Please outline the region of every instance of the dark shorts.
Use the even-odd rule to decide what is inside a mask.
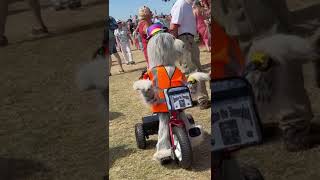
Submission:
[[[109,43],[110,55],[115,54],[113,53],[117,53],[116,44],[116,42],[114,41],[110,41]]]
[[[115,53],[117,53],[117,51],[115,43],[114,43],[110,49],[111,49],[110,53],[111,55]]]

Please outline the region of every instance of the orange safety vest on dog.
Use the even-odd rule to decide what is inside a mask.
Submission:
[[[157,66],[147,71],[147,78],[152,81],[152,85],[155,90],[155,91],[158,96],[159,100],[158,99],[158,104],[153,104],[152,107],[152,112],[155,113],[160,113],[160,112],[164,113],[168,112],[168,108],[167,107],[164,93],[164,89],[169,89],[167,88],[173,87],[184,86],[186,82],[187,81],[185,76],[181,71],[181,70],[176,67],[172,76],[170,78],[164,66]]]
[[[217,79],[229,77],[233,76],[237,76],[241,75],[240,73],[242,72],[244,67],[245,61],[238,43],[237,39],[229,37],[225,32],[223,28],[217,23],[213,21],[212,25],[213,37],[212,42],[213,44],[211,56],[211,70],[212,68],[211,77],[213,79]]]

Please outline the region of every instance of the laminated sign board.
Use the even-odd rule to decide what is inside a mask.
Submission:
[[[211,114],[212,130],[212,151],[222,150],[235,147],[251,145],[252,144],[260,143],[262,139],[261,134],[261,130],[260,121],[255,107],[254,98],[250,84],[244,79],[240,78],[227,78],[229,79],[215,80],[211,82],[212,104]]]
[[[167,89],[164,90],[164,92],[168,109],[172,111],[175,110],[181,110],[192,107],[192,100],[190,92],[187,86],[180,86],[178,87],[174,87]]]

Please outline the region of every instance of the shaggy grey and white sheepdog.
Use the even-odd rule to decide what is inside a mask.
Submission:
[[[179,39],[175,39],[171,34],[167,33],[159,33],[153,37],[149,40],[147,48],[149,60],[150,69],[160,65],[164,66],[170,78],[172,76],[176,67],[175,64],[185,51],[184,47],[184,43]],[[158,113],[159,119],[159,124],[158,141],[156,147],[157,150],[152,159],[160,161],[163,158],[170,157],[172,153],[171,150],[168,122],[170,117],[169,118],[169,113]],[[133,88],[141,93],[142,97],[147,104],[151,105],[157,102],[158,98],[153,88],[150,80],[139,80],[134,83]],[[210,78],[208,74],[198,72],[196,73],[189,75],[198,81],[210,80]],[[184,121],[187,129],[193,127],[187,119],[187,115],[181,112],[181,117]],[[202,137],[192,139],[189,136],[192,146],[196,146],[202,141]],[[193,92],[196,93],[196,91]]]

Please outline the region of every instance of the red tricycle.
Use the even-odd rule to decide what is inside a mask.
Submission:
[[[192,147],[192,141],[201,136],[202,134],[200,126],[195,125],[195,123],[191,115],[184,113],[184,110],[193,106],[192,100],[189,88],[186,86],[180,86],[178,87],[174,87],[164,90],[165,97],[167,106],[169,111],[170,119],[168,123],[169,125],[169,132],[171,147],[172,152],[171,159],[175,160],[181,168],[187,169],[191,167],[192,162],[193,158]],[[148,139],[150,135],[158,134],[159,124],[159,118],[157,114],[153,114],[153,115],[142,118],[142,123],[135,124],[135,133],[137,145],[139,149],[145,149],[147,145],[146,139]]]

